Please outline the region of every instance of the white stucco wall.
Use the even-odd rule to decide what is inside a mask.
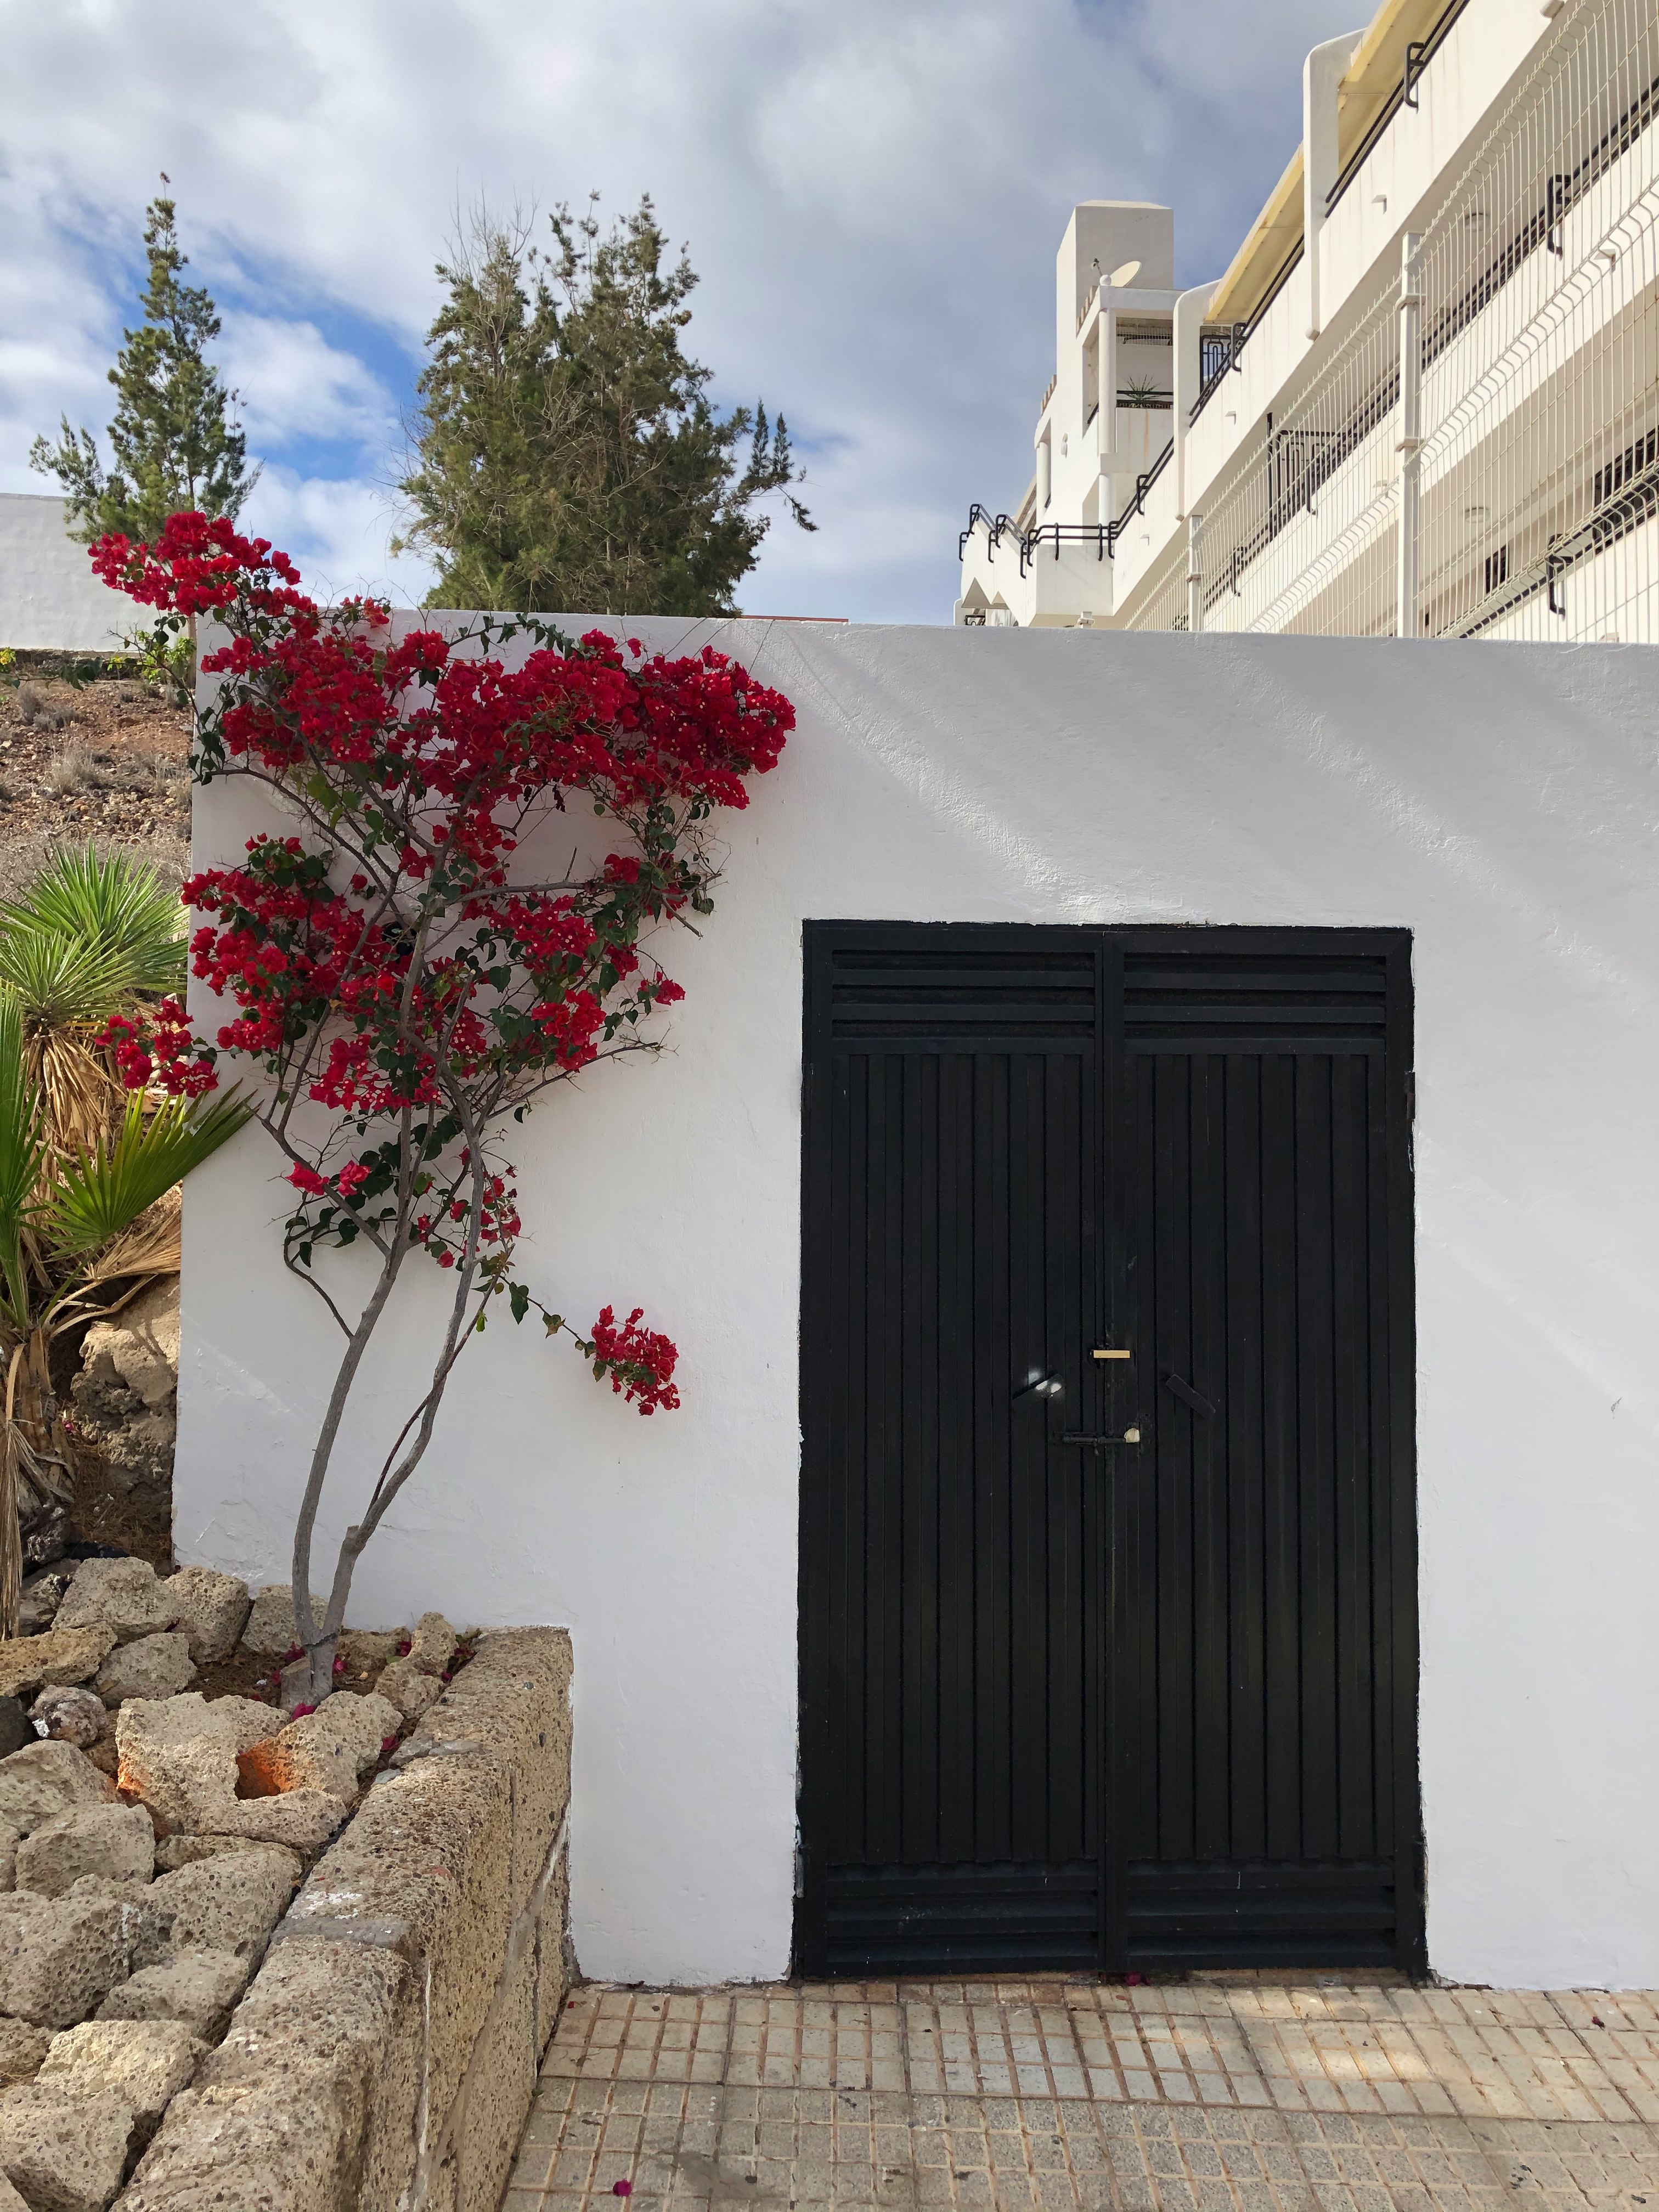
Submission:
[[[40,648],[90,653],[112,651],[143,616],[128,599],[103,586],[93,573],[85,545],[70,538],[65,529],[66,501],[59,496],[0,493],[0,647]]]
[[[790,1940],[794,1759],[801,923],[805,917],[1402,925],[1415,932],[1422,1753],[1431,1963],[1442,1975],[1499,1984],[1659,1984],[1659,1644],[1652,1628],[1659,1556],[1659,1146],[1658,653],[1642,647],[1476,647],[1329,640],[641,622],[629,629],[675,648],[714,636],[797,702],[799,732],[731,834],[728,874],[707,934],[666,948],[688,994],[661,1060],[594,1072],[516,1136],[530,1279],[576,1316],[639,1301],[682,1345],[685,1410],[643,1422],[591,1384],[577,1357],[493,1327],[453,1389],[431,1462],[362,1564],[354,1616],[367,1626],[440,1605],[459,1621],[568,1623],[577,1651],[573,1914],[579,1958],[591,1975],[686,1980],[780,1974]],[[249,1132],[197,1178],[187,1208],[177,1519],[180,1556],[283,1581],[289,1518],[331,1349],[322,1310],[278,1266],[274,1224],[285,1212],[259,1133]],[[438,1285],[416,1275],[343,1462],[357,1484],[409,1405]],[[198,803],[198,861],[230,854],[253,822],[244,792],[221,784]]]

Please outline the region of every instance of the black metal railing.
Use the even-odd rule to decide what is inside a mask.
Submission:
[[[1659,118],[1659,79],[1656,79],[1626,107],[1572,170],[1547,178],[1543,200],[1470,285],[1430,319],[1421,337],[1421,362],[1425,368],[1463,333],[1540,249],[1554,251],[1562,219]],[[1237,592],[1240,575],[1290,523],[1397,402],[1400,372],[1396,362],[1342,426],[1331,429],[1274,433],[1268,416],[1267,512],[1256,530],[1232,550],[1220,575],[1206,580],[1206,606],[1226,592]],[[1506,608],[1533,590],[1548,588],[1553,607],[1553,584],[1565,555],[1557,555],[1552,566],[1505,599]],[[1594,497],[1599,506],[1603,489],[1598,479]],[[1640,467],[1646,456],[1632,457],[1631,468]],[[1582,531],[1564,542],[1576,544]]]
[[[1304,257],[1304,242],[1299,238],[1248,320],[1230,325],[1227,368],[1239,368],[1243,348],[1259,327]],[[1188,419],[1194,423],[1220,384],[1220,374],[1206,380],[1200,376],[1200,390]]]
[[[1401,84],[1381,109],[1338,176],[1327,198],[1327,210],[1334,207],[1402,106],[1417,107],[1416,87],[1468,0],[1451,0],[1425,40],[1410,43]],[[1237,367],[1243,348],[1261,324],[1304,256],[1305,239],[1298,240],[1245,323],[1233,325],[1235,336],[1228,367]],[[1194,422],[1215,391],[1220,378],[1201,376],[1200,393],[1190,418]]]
[[[1226,327],[1200,333],[1200,391],[1189,411],[1189,424],[1195,422],[1210,397],[1229,371],[1238,369],[1240,355],[1250,325],[1240,320]]]
[[[1565,617],[1568,610],[1557,595],[1557,583],[1577,567],[1607,550],[1626,535],[1659,514],[1659,467],[1650,467],[1634,481],[1624,480],[1575,531],[1556,536],[1543,554],[1522,569],[1495,579],[1486,602],[1472,617],[1456,624],[1455,635],[1474,637],[1541,592],[1547,593],[1549,612]],[[1595,482],[1600,484],[1611,471],[1597,471]]]
[[[1108,557],[1115,557],[1115,539],[1133,516],[1144,514],[1146,496],[1173,457],[1174,443],[1172,439],[1161,452],[1149,470],[1137,476],[1134,494],[1123,513],[1105,526],[1108,541]]]
[[[984,525],[993,550],[1005,537],[1012,538],[1018,554],[1021,576],[1025,575],[1044,549],[1051,547],[1054,559],[1058,562],[1063,547],[1073,545],[1093,547],[1097,561],[1113,557],[1113,525],[1053,523],[1042,525],[1023,533],[1006,514],[992,514],[977,501],[971,506],[968,526],[959,535],[959,560],[963,556],[968,539],[978,526]]]
[[[1403,108],[1418,108],[1417,88],[1426,69],[1468,3],[1468,0],[1450,0],[1424,40],[1408,43],[1401,79],[1341,168],[1325,200],[1328,211],[1338,204],[1389,125]]]
[[[1565,251],[1558,234],[1566,215],[1640,138],[1659,116],[1659,79],[1655,79],[1630,103],[1571,171],[1547,178],[1543,204],[1511,238],[1474,283],[1430,320],[1423,334],[1423,364],[1426,368],[1476,319],[1540,246],[1558,254]]]
[[[1044,546],[1052,544],[1054,559],[1058,562],[1064,545],[1093,545],[1097,561],[1113,557],[1113,532],[1111,525],[1066,524],[1045,524],[1030,532],[1020,541],[1020,565],[1022,576],[1027,574]]]
[[[986,529],[991,549],[994,551],[1005,536],[1012,534],[1018,546],[1023,549],[1024,539],[1011,516],[1004,511],[994,515],[978,501],[971,504],[967,526],[959,533],[958,562],[963,557],[968,539],[976,527],[982,524]]]

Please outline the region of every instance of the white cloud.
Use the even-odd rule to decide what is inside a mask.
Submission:
[[[300,565],[307,589],[321,599],[360,593],[389,599],[399,605],[418,605],[435,573],[427,562],[407,554],[393,557],[387,549],[398,514],[391,487],[359,478],[331,479],[303,477],[278,465],[266,465],[239,520],[244,531],[270,539]]]
[[[217,359],[227,381],[240,397],[240,413],[252,444],[257,450],[298,438],[389,445],[400,428],[396,402],[380,378],[354,355],[329,344],[312,322],[227,312]]]
[[[433,272],[458,202],[580,199],[594,184],[618,207],[647,187],[702,274],[690,339],[728,402],[763,396],[805,438],[824,441],[808,489],[822,531],[807,540],[780,520],[742,596],[750,606],[939,620],[949,611],[957,527],[973,496],[1008,503],[1026,481],[1033,407],[1052,366],[1052,258],[1072,203],[1089,196],[1166,198],[1176,208],[1178,258],[1188,280],[1218,273],[1288,155],[1299,128],[1299,61],[1309,45],[1351,24],[1328,0],[644,0],[600,9],[566,0],[248,0],[234,10],[192,0],[0,0],[9,85],[0,185],[0,480],[16,483],[28,433],[70,412],[97,421],[98,386],[122,317],[111,292],[112,253],[130,252],[158,169],[171,174],[194,268],[227,303],[227,349],[269,452],[305,435],[356,440],[363,458],[338,492],[332,558],[371,561],[374,483],[394,465],[380,448],[398,398],[384,354],[346,355],[335,310],[374,321],[412,360],[438,295]]]

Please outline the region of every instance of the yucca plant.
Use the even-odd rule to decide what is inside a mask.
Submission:
[[[29,1070],[24,1018],[16,997],[0,990],[0,1357],[4,1362],[3,1448],[0,1451],[0,1635],[16,1634],[22,1563],[21,1515],[67,1490],[70,1455],[49,1370],[54,1340],[95,1310],[112,1310],[178,1261],[165,1233],[144,1235],[143,1218],[190,1171],[219,1148],[248,1119],[248,1109],[232,1094],[193,1103],[172,1099],[151,1109],[142,1093],[127,1097],[116,1127],[81,1150],[53,1158],[45,1110]]]
[[[177,895],[155,869],[118,851],[101,854],[91,844],[56,853],[31,883],[21,901],[0,906],[0,987],[21,1011],[26,1064],[44,1116],[45,1163],[78,1156],[107,1135],[122,1110],[122,1089],[109,1056],[94,1042],[113,1016],[130,1013],[143,1000],[182,988],[185,978],[184,916]]]

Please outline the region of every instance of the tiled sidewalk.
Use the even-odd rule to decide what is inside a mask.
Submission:
[[[832,2205],[958,2206],[987,2212],[1455,2212],[1486,2207],[1659,2209],[1659,2013],[1653,1997],[1337,1984],[1321,1978],[1304,1982],[1211,1981],[1132,1988],[1115,1984],[864,1984],[680,1992],[585,1987],[572,1995],[549,2056],[502,2212],[597,2212],[619,2180],[632,2185],[630,2212]]]

